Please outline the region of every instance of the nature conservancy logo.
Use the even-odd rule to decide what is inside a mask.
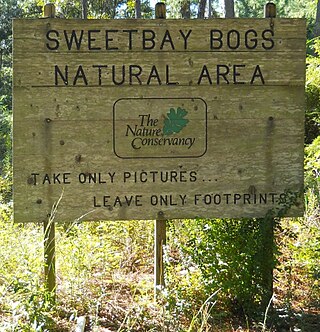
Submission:
[[[166,135],[175,134],[173,133],[178,133],[186,126],[189,121],[189,120],[184,117],[189,113],[184,109],[178,107],[176,111],[174,108],[171,108],[164,120],[163,134]]]
[[[139,124],[137,124],[133,127],[128,123],[126,127],[126,136],[132,138],[131,145],[133,149],[142,149],[149,146],[165,146],[169,147],[174,146],[187,146],[189,150],[193,145],[197,137],[186,137],[175,135],[181,132],[183,129],[190,121],[184,117],[189,113],[184,109],[178,107],[177,109],[171,108],[163,120],[151,118],[151,114],[139,114]]]
[[[206,152],[207,138],[207,114],[206,103],[201,98],[129,98],[127,99],[120,99],[115,102],[113,110],[113,121],[114,151],[117,156],[121,158],[165,158],[188,157],[192,158],[201,156]]]

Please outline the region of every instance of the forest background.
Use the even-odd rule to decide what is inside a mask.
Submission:
[[[266,266],[263,233],[263,220],[253,219],[172,220],[167,222],[167,244],[164,248],[166,288],[160,292],[157,304],[153,298],[153,221],[95,222],[87,223],[71,222],[57,226],[56,240],[57,280],[56,299],[45,289],[43,277],[43,227],[37,224],[14,224],[12,218],[12,44],[11,18],[16,17],[42,17],[43,0],[0,0],[0,245],[0,331],[72,331],[76,329],[90,331],[296,331],[316,332],[320,330],[320,42],[320,0],[276,0],[278,17],[306,17],[308,26],[306,96],[305,149],[305,216],[301,218],[275,218],[273,254],[273,293],[270,302],[265,303],[265,274],[270,265]],[[55,0],[56,16],[68,18],[154,18],[154,4],[146,0]],[[167,0],[167,18],[250,17],[263,17],[264,0],[231,0],[219,1]]]

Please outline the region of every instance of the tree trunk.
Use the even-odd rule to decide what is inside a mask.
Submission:
[[[182,18],[186,19],[190,19],[190,0],[183,0],[181,4],[181,8],[180,10]]]
[[[141,0],[135,0],[135,18],[139,19],[140,17],[141,19]]]
[[[224,0],[225,8],[225,18],[234,18],[235,15],[234,10],[234,0]]]
[[[88,9],[87,0],[82,0],[82,19],[87,19],[87,14],[88,16],[87,12],[88,14]]]
[[[208,0],[208,18],[212,18],[212,0]]]
[[[316,19],[313,33],[314,35],[314,37],[316,37],[320,36],[320,0],[318,0],[317,3]]]
[[[206,0],[200,0],[199,3],[198,18],[203,19],[205,16]]]

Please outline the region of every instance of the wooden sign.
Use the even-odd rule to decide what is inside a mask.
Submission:
[[[306,30],[304,19],[225,19],[203,20],[100,20],[24,19],[14,21],[14,217],[16,222],[43,221],[54,213],[56,221],[138,219],[216,217],[262,217],[271,211],[276,214],[281,210],[287,215],[301,215],[303,211],[303,198],[304,95]]]

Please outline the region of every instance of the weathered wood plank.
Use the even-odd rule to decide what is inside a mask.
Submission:
[[[202,97],[211,106],[208,110],[208,119],[217,117],[219,119],[249,118],[253,119],[264,118],[271,116],[283,118],[303,117],[305,93],[301,86],[256,86],[227,85],[223,86],[213,86],[209,88],[205,86],[191,86],[186,89],[174,89],[170,86],[161,86],[161,98],[171,98]],[[71,87],[63,89],[55,88],[46,89],[42,88],[20,87],[15,87],[14,104],[20,117],[25,120],[39,120],[49,118],[53,120],[86,120],[90,121],[110,119],[113,105],[117,97],[106,87],[81,89],[80,94],[78,89]],[[135,98],[140,96],[143,88],[143,98],[159,98],[159,87],[134,87],[122,87],[121,92],[121,97],[132,97],[134,91]],[[96,94],[104,97],[98,98],[92,98]]]
[[[16,74],[13,81],[16,86],[36,86],[51,87],[58,86],[63,87],[67,86],[105,86],[118,88],[126,85],[135,86],[160,86],[164,85],[177,86],[187,86],[244,85],[300,85],[304,83],[305,58],[304,53],[272,53],[272,61],[268,52],[260,53],[244,53],[234,52],[227,55],[223,53],[215,54],[209,57],[206,53],[198,53],[190,55],[185,53],[181,54],[167,52],[157,56],[151,53],[143,54],[143,60],[137,60],[137,55],[132,53],[104,56],[102,61],[99,53],[89,54],[51,54],[50,56],[36,53],[31,57],[24,56],[21,60],[13,62]]]
[[[241,41],[235,51],[256,52],[265,51],[265,47],[271,52],[275,51],[292,52],[296,50],[305,50],[305,41],[306,27],[305,20],[301,19],[235,19],[193,20],[110,20],[72,20],[56,19],[34,20],[27,19],[25,20],[14,20],[14,33],[17,34],[16,45],[20,50],[28,48],[36,48],[41,52],[70,51],[66,40],[70,41],[72,30],[81,42],[78,47],[74,45],[70,46],[71,51],[87,52],[90,47],[92,52],[109,52],[113,53],[124,52],[137,52],[142,51],[149,52],[166,51],[181,52],[210,51],[219,52],[224,51],[233,52],[238,44],[237,37]],[[222,45],[219,49],[219,42],[213,43],[214,49],[211,49],[211,39],[219,39],[221,35]],[[272,36],[274,43],[272,48],[269,40]],[[52,31],[48,34],[49,39],[45,38],[48,31]],[[215,31],[211,38],[211,30]],[[57,50],[51,50],[58,46]]]
[[[235,193],[230,191],[222,192],[204,188],[200,191],[180,191],[179,195],[175,194],[171,189],[167,190],[162,189],[162,193],[147,193],[137,190],[133,193],[119,193],[115,196],[107,189],[100,195],[86,188],[82,188],[80,195],[74,196],[68,189],[50,191],[45,195],[32,192],[32,196],[38,199],[32,201],[31,196],[26,197],[18,195],[17,199],[24,200],[23,209],[18,210],[15,215],[18,221],[44,221],[52,211],[51,202],[56,203],[63,194],[56,217],[56,221],[68,221],[77,219],[84,220],[98,220],[102,219],[109,220],[119,220],[132,219],[133,214],[139,219],[146,219],[147,215],[151,219],[155,219],[160,211],[166,219],[183,218],[210,217],[222,218],[228,208],[228,217],[240,218],[244,215],[251,217],[266,214],[272,209],[279,209],[279,200],[284,194],[281,188],[273,188],[272,193],[258,192],[252,195],[247,187]],[[293,205],[286,215],[294,215],[301,210],[301,202],[299,206]],[[151,204],[152,209],[145,210]],[[291,191],[298,190],[294,186]],[[47,200],[50,195],[51,201]],[[188,205],[188,210],[184,207]]]
[[[95,121],[52,121],[48,124],[44,119],[42,122],[26,121],[15,123],[15,154],[36,156],[47,155],[61,155],[85,151],[85,153],[113,153],[113,140],[116,139],[116,144],[130,149],[130,142],[136,137],[141,138],[137,131],[135,136],[127,127],[130,119],[124,119],[115,122],[115,128],[119,128],[115,136],[111,130],[112,121],[103,120]],[[196,137],[195,144],[199,139],[201,148],[206,142],[209,146],[207,150],[220,151],[236,148],[245,150],[259,146],[266,142],[266,137],[270,135],[275,147],[283,148],[282,138],[286,138],[288,144],[300,142],[303,136],[304,128],[300,118],[294,119],[279,118],[275,117],[272,121],[274,128],[269,132],[270,118],[260,119],[227,119],[223,120],[215,119],[206,123],[203,117],[189,117],[190,122],[197,123],[189,130],[184,132],[180,135],[173,135],[172,138],[187,137]],[[154,144],[146,148],[146,150],[154,151]],[[190,152],[190,157],[200,154],[196,152]],[[162,134],[154,138],[164,138]],[[170,147],[169,141],[165,147]],[[131,125],[132,131],[135,126]],[[136,119],[132,119],[134,124]],[[188,150],[188,146],[184,147]]]

